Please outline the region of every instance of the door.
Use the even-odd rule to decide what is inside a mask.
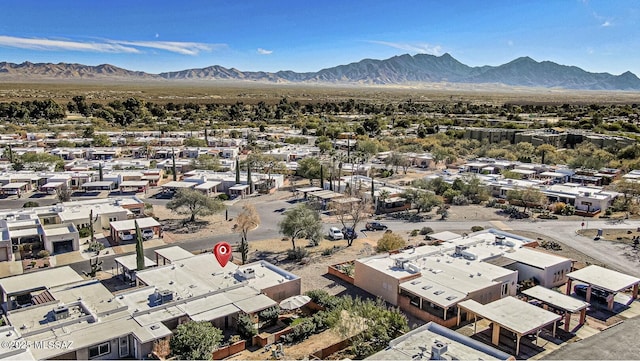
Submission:
[[[119,338],[119,357],[124,357],[129,356],[129,337],[127,336],[128,337],[123,337]]]

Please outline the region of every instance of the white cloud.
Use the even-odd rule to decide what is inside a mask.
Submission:
[[[423,53],[435,55],[442,55],[442,47],[439,45],[433,45],[426,43],[402,43],[382,41],[369,41],[372,43],[383,45],[407,51],[412,52],[419,53]]]
[[[512,40],[508,40],[507,43],[508,46],[511,47],[515,44],[514,43]]]
[[[257,51],[259,54],[264,55],[269,55],[273,53],[273,51],[271,50],[267,50],[262,48],[258,48]]]
[[[604,21],[601,25],[603,27],[608,27],[612,25],[610,21],[606,20],[608,21]]]
[[[209,44],[190,42],[175,42],[153,41],[121,41],[109,40],[110,43],[120,44],[137,47],[157,49],[187,55],[197,55],[202,51],[211,51],[217,48],[224,47],[224,44]]]
[[[108,43],[84,42],[64,40],[58,40],[35,38],[23,38],[0,35],[0,46],[3,46],[35,50],[64,51],[64,50],[73,51],[99,52],[114,53],[139,53],[139,50],[133,47],[126,46],[116,43]]]
[[[140,48],[157,49],[185,55],[198,55],[202,50],[206,52],[225,47],[225,44],[211,44],[191,42],[142,41],[127,41],[104,39],[106,40],[94,41],[61,40],[37,38],[24,38],[0,35],[0,46],[12,47],[25,49],[55,51],[75,51],[109,53],[142,53]],[[156,33],[156,38],[160,35]]]

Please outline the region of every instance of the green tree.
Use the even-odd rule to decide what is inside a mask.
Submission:
[[[284,219],[280,222],[279,227],[280,233],[291,238],[292,245],[292,249],[296,251],[296,239],[301,238],[306,238],[313,244],[318,244],[322,236],[322,224],[318,213],[304,204],[300,204],[286,211],[284,215]]]
[[[179,325],[176,329],[170,340],[170,347],[173,356],[179,359],[190,360],[212,360],[212,354],[219,346],[223,338],[222,331],[214,326],[208,321],[191,321]]]
[[[205,170],[210,170],[217,171],[221,169],[220,163],[219,159],[211,155],[207,154],[203,154],[192,160],[191,165],[194,169]]]
[[[303,159],[298,162],[297,174],[301,176],[310,180],[310,184],[313,181],[311,180],[319,178],[320,172],[321,164],[317,158],[313,157],[308,157]]]
[[[417,189],[408,189],[402,193],[402,197],[406,198],[410,202],[416,207],[418,214],[422,212],[430,212],[433,207],[441,205],[443,201],[441,197],[430,191],[426,191]]]
[[[204,139],[197,138],[193,137],[191,137],[184,140],[183,145],[189,147],[207,147],[208,145],[206,140]]]
[[[51,154],[45,153],[25,153],[19,157],[20,161],[24,164],[25,167],[35,171],[43,171],[48,170],[53,165],[56,171],[60,171],[64,169],[64,161],[59,157]]]
[[[35,207],[39,207],[39,203],[34,201],[28,201],[24,203],[22,207],[25,208]]]
[[[629,210],[630,206],[640,195],[640,183],[626,180],[627,179],[622,179],[613,184],[611,188],[616,191],[623,194],[624,199],[622,207],[623,210]]]
[[[217,213],[225,209],[225,207],[221,200],[217,198],[212,198],[197,190],[191,189],[181,189],[176,193],[171,201],[166,204],[166,207],[178,214],[183,215],[190,215],[189,222],[194,222],[197,216],[205,216]]]
[[[515,205],[519,205],[523,207],[523,213],[530,207],[542,207],[548,202],[548,198],[538,189],[531,187],[523,189],[514,189],[507,191],[506,198],[509,203]]]
[[[136,239],[136,269],[139,271],[145,269],[145,263],[144,248],[143,243],[144,239],[143,237],[137,221],[135,221]]]
[[[108,135],[106,134],[94,134],[92,138],[92,145],[98,147],[109,147],[113,145],[113,144]]]
[[[258,227],[261,221],[258,213],[255,207],[251,204],[247,204],[243,206],[242,211],[236,218],[236,223],[234,226],[234,231],[239,232],[241,237],[241,241],[238,249],[241,254],[242,264],[245,264],[247,260],[249,248],[248,243],[248,232]]]

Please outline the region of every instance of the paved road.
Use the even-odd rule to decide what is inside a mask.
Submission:
[[[433,219],[423,222],[410,222],[398,220],[387,220],[383,221],[393,231],[409,231],[426,227],[432,227],[436,232],[445,231],[459,231],[470,230],[472,226],[480,225],[486,228],[502,228],[507,232],[511,229],[538,233],[557,240],[607,265],[611,268],[640,278],[640,269],[637,261],[629,259],[624,253],[629,251],[629,247],[616,242],[598,241],[580,236],[575,232],[581,228],[581,221],[543,220],[538,220],[534,222],[529,220],[478,221],[474,220],[462,221],[442,221]],[[278,238],[282,237],[278,230],[278,223],[283,217],[282,213],[296,204],[294,199],[274,199],[267,197],[256,197],[249,200],[255,205],[261,219],[261,225],[250,233],[250,239],[259,239]],[[193,252],[205,250],[210,250],[215,243],[225,241],[235,245],[239,240],[238,234],[232,234],[215,235],[173,243]],[[624,229],[640,227],[640,221],[632,221],[628,220],[619,224],[611,224],[605,221],[595,221],[587,221],[587,227],[593,229],[604,229],[617,228]],[[234,218],[241,210],[244,200],[228,206],[229,217]],[[113,260],[114,256],[103,257],[103,269],[107,270],[114,266]],[[88,261],[71,266],[78,270],[89,270]],[[330,226],[340,226],[335,222],[327,222],[323,224],[325,234]],[[153,250],[146,250],[146,256],[154,258]]]

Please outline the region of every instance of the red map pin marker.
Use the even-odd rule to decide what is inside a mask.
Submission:
[[[217,260],[222,267],[225,267],[229,260],[232,254],[231,247],[228,243],[224,242],[219,242],[221,243],[216,244],[213,249],[213,252]]]

